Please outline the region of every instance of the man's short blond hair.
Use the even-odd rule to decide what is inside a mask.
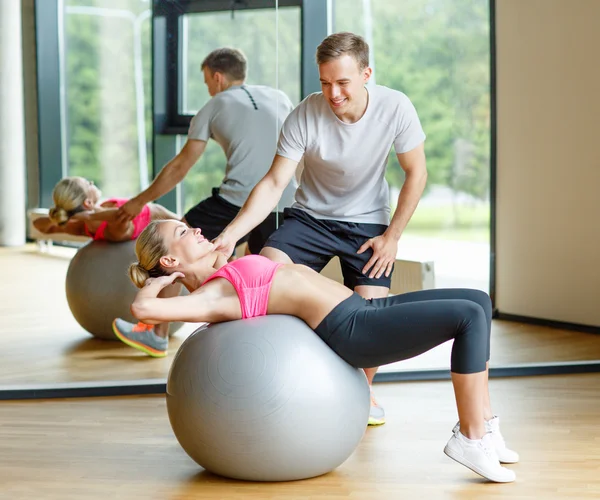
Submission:
[[[360,36],[349,32],[341,32],[330,35],[322,41],[317,48],[316,59],[318,65],[322,64],[346,55],[351,55],[357,62],[361,71],[369,66],[369,47],[365,40]]]
[[[223,74],[233,81],[245,80],[247,68],[247,60],[244,54],[241,50],[233,48],[219,48],[208,54],[202,63],[201,69],[207,68],[213,73],[218,72]]]

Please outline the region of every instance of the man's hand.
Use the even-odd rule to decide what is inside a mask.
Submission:
[[[390,276],[396,257],[398,249],[398,241],[395,237],[388,236],[384,234],[368,240],[361,246],[357,252],[359,254],[363,253],[369,248],[373,248],[373,254],[365,266],[362,271],[365,276],[368,272],[368,278],[379,278],[385,273],[386,278]]]
[[[228,260],[234,252],[237,240],[232,239],[231,236],[224,232],[223,232],[211,242],[215,245],[213,250],[221,252]]]
[[[132,220],[141,212],[144,206],[144,203],[142,203],[133,198],[120,207],[116,216],[115,221],[121,224],[123,224]]]

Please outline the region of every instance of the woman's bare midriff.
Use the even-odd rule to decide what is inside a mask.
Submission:
[[[352,295],[352,291],[343,285],[323,276],[306,266],[294,264],[287,264],[282,266],[277,270],[271,287],[268,304],[268,314],[286,314],[296,316],[303,320],[312,328],[316,328],[327,315],[341,302]]]

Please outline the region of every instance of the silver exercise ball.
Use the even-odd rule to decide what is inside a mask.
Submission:
[[[343,463],[355,450],[367,427],[370,404],[369,386],[363,371],[352,367],[335,354],[303,321],[293,316],[274,315],[210,325],[200,328],[184,341],[173,360],[168,379],[166,399],[169,418],[176,438],[188,455],[202,467],[215,474],[236,479],[258,481],[287,481],[315,477],[331,471]]]
[[[118,317],[130,322],[138,322],[130,313],[130,307],[138,290],[129,278],[127,272],[130,264],[137,261],[135,253],[135,240],[118,243],[102,241],[92,241],[77,251],[70,263],[66,278],[66,296],[69,307],[77,322],[87,331],[95,337],[110,340],[117,340],[112,330],[112,321]],[[182,324],[172,324],[169,333],[173,334]]]

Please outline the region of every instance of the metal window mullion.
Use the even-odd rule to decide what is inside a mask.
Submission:
[[[319,75],[315,60],[316,49],[323,39],[329,35],[333,23],[332,14],[333,16],[332,0],[304,0],[302,4],[301,17],[301,95],[302,99],[312,93],[320,91]]]
[[[35,8],[36,54],[38,90],[38,137],[39,159],[39,204],[43,207],[50,207],[52,203],[52,191],[56,183],[62,178],[64,169],[63,165],[65,161],[63,146],[63,126],[58,126],[66,117],[62,116],[61,107],[60,49],[59,38],[59,16],[63,14],[59,11],[60,3],[56,0],[35,0]]]

